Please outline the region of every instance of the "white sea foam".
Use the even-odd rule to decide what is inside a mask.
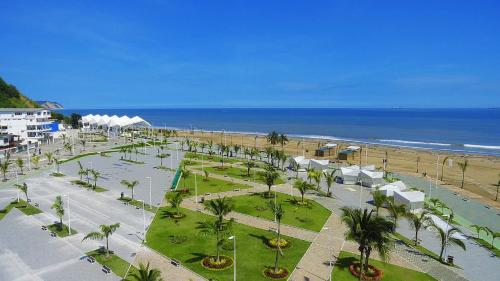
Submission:
[[[429,145],[438,146],[451,146],[451,144],[441,143],[428,142],[410,141],[399,140],[387,139],[381,139],[380,142],[389,142],[396,143],[413,144]]]
[[[487,149],[491,149],[500,150],[500,146],[488,146],[482,145],[468,144],[464,144],[464,147],[474,148]]]

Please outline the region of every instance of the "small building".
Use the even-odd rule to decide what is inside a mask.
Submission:
[[[310,164],[310,160],[305,158],[304,156],[298,156],[290,159],[290,168],[292,168],[292,165],[298,164],[299,166],[299,170],[302,170],[308,168]]]
[[[347,160],[348,156],[353,154],[353,151],[352,151],[348,149],[346,149],[339,151],[339,152],[337,156],[339,160]]]
[[[358,177],[358,181],[360,181],[363,186],[372,188],[373,187],[378,187],[382,185],[384,183],[383,178],[383,172],[366,170],[361,170]]]
[[[407,191],[409,192],[401,191],[394,191],[393,195],[394,201],[396,204],[400,205],[404,205],[407,210],[413,212],[417,212],[423,209],[424,207],[425,193],[418,191]]]
[[[395,181],[397,182],[390,183],[383,186],[378,189],[382,194],[388,197],[392,197],[395,191],[403,191],[407,189],[406,185],[401,181]]]
[[[4,157],[8,153],[13,153],[17,151],[17,149],[21,142],[21,140],[18,136],[10,134],[0,134],[0,158]]]
[[[340,168],[341,172],[341,176],[343,184],[355,184],[358,182],[358,178],[360,171],[360,170],[359,166],[355,165],[347,167],[342,167]]]
[[[329,165],[329,160],[323,160],[311,159],[310,162],[309,161],[311,167],[316,170],[320,170],[322,171],[328,169]]]

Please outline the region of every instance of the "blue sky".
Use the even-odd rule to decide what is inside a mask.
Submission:
[[[160,1],[108,1],[4,1],[0,10],[1,41],[0,46],[0,76],[34,99],[55,100],[70,108],[227,107],[500,107],[500,3],[496,1],[285,1]]]

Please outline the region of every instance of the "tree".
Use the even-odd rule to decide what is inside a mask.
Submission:
[[[181,170],[181,177],[183,181],[183,188],[187,187],[186,186],[186,181],[189,176],[190,176],[191,172],[190,170],[189,170],[185,167],[184,166]]]
[[[315,171],[312,176],[312,177],[314,180],[316,184],[316,190],[319,191],[320,189],[321,178],[322,174],[320,172],[316,171]]]
[[[168,202],[170,203],[171,207],[175,209],[176,211],[176,215],[180,215],[179,208],[184,198],[182,193],[180,192],[176,192],[175,195],[168,198]]]
[[[207,181],[209,180],[209,172],[206,170],[202,171],[204,172],[204,180]]]
[[[298,189],[301,194],[301,202],[304,203],[304,196],[307,190],[310,189],[311,189],[311,184],[310,184],[303,180],[299,178],[300,179],[296,179],[294,183],[294,187]]]
[[[496,188],[496,192],[495,201],[499,200],[498,199],[499,190],[500,186],[500,179],[498,181],[497,183],[492,186],[495,186]],[[500,178],[500,173],[499,173],[498,177],[499,175],[499,179]]]
[[[216,262],[220,262],[220,249],[224,242],[224,235],[228,234],[228,231],[231,227],[233,220],[228,221],[224,221],[224,216],[233,210],[234,207],[233,202],[225,197],[221,198],[219,198],[212,200],[208,201],[205,205],[205,209],[211,213],[216,217],[216,220],[212,222],[207,222],[201,223],[198,227],[203,233],[210,234],[215,234],[217,242],[216,245]]]
[[[444,177],[444,167],[446,163],[446,162],[449,158],[449,156],[448,156],[444,157],[444,158],[441,164],[441,173],[440,180],[442,181]]]
[[[7,154],[7,155],[2,163],[0,160],[0,169],[2,173],[3,177],[3,181],[7,181],[7,179],[6,175],[8,171],[9,167],[11,163],[10,162],[10,154]]]
[[[310,166],[306,168],[307,178],[310,184],[311,182],[312,184],[312,179],[314,178],[314,174],[317,172]]]
[[[484,226],[476,225],[475,224],[470,226],[470,227],[474,229],[477,233],[477,239],[481,238],[480,237],[480,233],[481,231],[485,231],[487,232],[485,227]]]
[[[80,181],[83,181],[83,176],[87,174],[87,171],[83,166],[80,161],[77,161],[77,163],[79,167],[78,175],[80,176]]]
[[[233,150],[235,153],[235,157],[237,157],[238,153],[241,149],[241,146],[239,145],[233,145]]]
[[[268,191],[267,194],[269,198],[271,195],[271,188],[274,184],[275,180],[279,178],[279,174],[278,173],[272,165],[268,165],[264,173],[264,178],[265,182],[268,187]]]
[[[157,269],[150,269],[150,266],[149,261],[146,267],[145,265],[141,263],[139,265],[139,269],[135,272],[128,276],[132,279],[129,281],[160,281],[164,280],[161,277],[161,272]]]
[[[347,226],[347,230],[345,234],[346,239],[357,243],[360,254],[359,265],[359,271],[360,273],[358,279],[362,280],[367,271],[369,258],[372,250],[374,247],[378,252],[380,257],[384,260],[386,259],[392,242],[390,235],[393,231],[394,227],[392,222],[380,216],[373,216],[373,210],[369,211],[366,209],[363,210],[346,207],[341,208],[342,212],[341,221]]]
[[[81,139],[80,142],[80,143],[82,146],[82,150],[85,151],[86,149],[86,140],[85,139]]]
[[[29,201],[28,194],[28,185],[25,183],[21,184],[17,184],[15,185],[19,190],[25,194],[26,200],[26,206],[27,206]]]
[[[330,172],[326,171],[323,172],[323,175],[326,181],[327,187],[327,196],[330,196],[331,198],[332,194],[330,192],[331,187],[335,181],[336,177],[335,174],[337,170],[338,169],[335,169]]]
[[[162,162],[164,158],[168,157],[168,154],[160,153],[162,154],[158,154],[157,156],[160,160],[160,167],[164,167],[163,166]]]
[[[245,165],[247,169],[247,176],[250,177],[250,172],[251,168],[255,167],[255,163],[253,161],[249,160],[248,159],[245,163]]]
[[[273,163],[274,151],[273,147],[267,146],[264,151],[268,160],[268,163]]]
[[[299,175],[300,164],[291,159],[290,158],[291,168],[294,172],[295,170],[295,178],[297,179]]]
[[[373,202],[374,207],[375,206],[376,210],[376,214],[378,217],[379,213],[379,209],[388,201],[387,196],[378,190],[376,190],[372,192]]]
[[[48,164],[52,164],[53,160],[53,152],[46,152],[45,155],[46,159],[47,157]]]
[[[387,200],[388,205],[387,208],[390,214],[390,216],[393,220],[393,225],[395,229],[397,226],[398,219],[402,216],[406,215],[406,213],[407,213],[405,208],[404,205],[395,204],[397,203],[394,200],[394,198],[389,199],[391,200]]]
[[[106,249],[105,247],[106,256],[109,257],[109,238],[120,226],[119,222],[111,225],[100,225],[100,231],[97,231],[89,233],[82,239],[82,242],[88,239],[95,240],[101,240],[105,239],[106,241]]]
[[[121,183],[122,185],[126,186],[127,189],[131,189],[131,197],[133,201],[134,199],[134,188],[140,183],[136,180],[132,181],[122,180]]]
[[[63,201],[61,196],[57,196],[52,206],[51,205],[51,209],[54,209],[60,221],[59,224],[58,228],[60,232],[63,228],[63,224],[62,220],[65,212],[64,210],[64,206]]]
[[[280,134],[278,138],[278,141],[283,149],[284,145],[286,145],[289,141],[288,137],[284,134]]]
[[[418,214],[409,213],[407,214],[407,218],[411,228],[415,231],[415,246],[418,245],[418,234],[422,227],[423,227],[428,224],[430,224],[432,220],[429,216],[429,212],[424,210]]]
[[[458,164],[462,172],[462,177],[461,186],[462,190],[464,187],[465,173],[467,169],[468,165],[468,159],[464,159],[464,162],[459,162]]]
[[[420,156],[417,156],[416,161],[416,172],[418,175],[419,171],[419,167],[420,161],[421,160]]]
[[[279,141],[279,136],[278,132],[274,131],[273,131],[269,133],[266,138],[268,143],[270,143],[272,145],[276,145]]]
[[[63,148],[68,151],[70,155],[73,155],[72,151],[73,147],[69,142],[65,143],[64,142]]]
[[[276,219],[277,226],[276,239],[277,237],[276,246],[275,260],[274,267],[274,273],[278,272],[278,262],[279,256],[281,253],[280,240],[281,242],[281,234],[280,230],[281,220],[284,214],[284,211],[281,204],[276,204],[271,200],[269,203],[271,209]]]
[[[94,169],[91,169],[90,172],[93,178],[94,182],[93,190],[94,189],[97,187],[97,181],[100,176],[100,172]]]
[[[56,165],[56,168],[57,174],[60,174],[60,166],[61,162],[58,158],[54,158],[54,161]]]
[[[16,163],[19,169],[20,169],[20,173],[21,175],[25,173],[23,172],[24,166],[24,160],[21,158],[17,158],[16,161]]]
[[[466,248],[466,247],[462,240],[461,240],[452,236],[457,233],[460,233],[459,229],[450,225],[449,229],[445,230],[438,226],[432,221],[430,227],[436,230],[437,230],[438,236],[440,238],[441,246],[440,254],[439,259],[443,262],[444,262],[443,255],[444,251],[447,246],[447,245],[452,244],[456,245],[463,249],[465,252]]]
[[[37,156],[33,156],[31,159],[31,161],[35,167],[35,169],[38,169],[39,167],[40,156],[36,155]]]

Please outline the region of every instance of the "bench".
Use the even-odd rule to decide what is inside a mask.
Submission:
[[[44,225],[40,228],[45,231],[46,229],[47,231],[47,227]]]
[[[55,232],[51,232],[50,235],[52,237],[56,237],[57,236]]]
[[[111,273],[111,269],[108,267],[104,265],[102,268],[102,271],[107,274]]]
[[[180,262],[174,259],[172,259],[171,262],[171,264],[177,267],[181,266],[180,265]]]
[[[34,206],[38,208],[39,207],[39,203],[35,203]]]
[[[94,263],[95,262],[95,258],[91,256],[87,256],[87,261],[90,263]]]

